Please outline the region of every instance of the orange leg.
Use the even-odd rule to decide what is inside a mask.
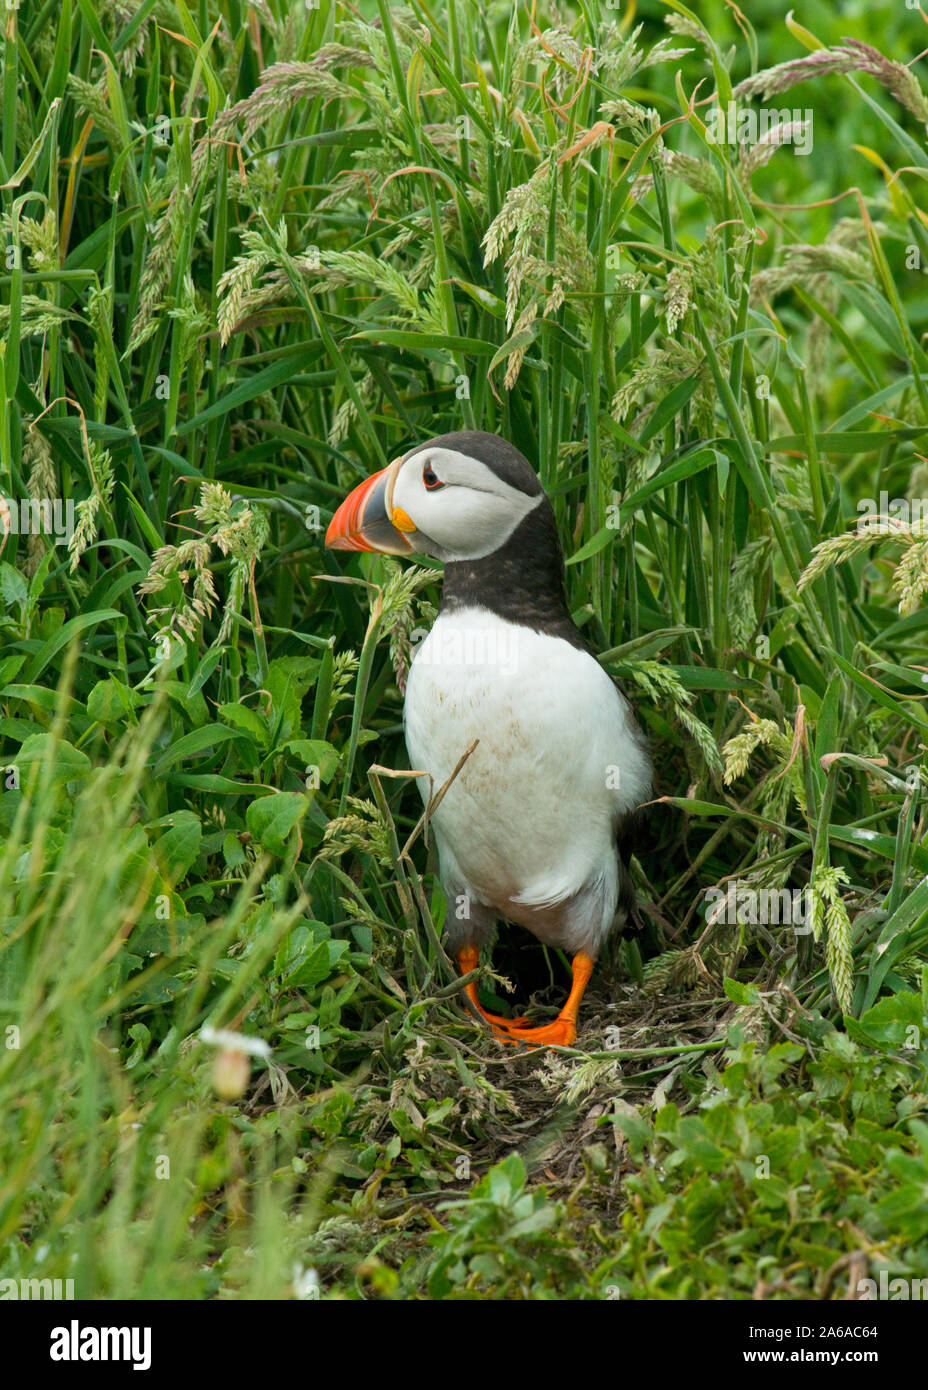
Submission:
[[[476,985],[473,981],[465,986],[465,992],[477,1010],[493,1029],[495,1036],[501,1037],[499,1029],[508,1030],[529,1025],[529,1020],[524,1017],[509,1019],[486,1011],[478,1001]],[[479,958],[479,952],[474,945],[462,949],[456,957],[462,974],[466,974],[476,968]]]
[[[568,998],[556,1019],[550,1024],[534,1027],[513,1029],[503,1040],[515,1045],[526,1044],[536,1046],[550,1044],[564,1046],[573,1045],[577,1035],[577,1018],[580,1004],[594,967],[594,960],[584,952],[578,952],[572,959],[572,985]]]

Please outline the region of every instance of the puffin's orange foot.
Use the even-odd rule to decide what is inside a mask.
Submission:
[[[500,1039],[516,1046],[526,1046],[531,1048],[548,1045],[563,1046],[572,1046],[577,1036],[577,1029],[574,1020],[559,1017],[549,1024],[536,1027],[512,1030]]]
[[[593,969],[594,961],[587,953],[578,951],[572,961],[572,987],[566,1003],[557,1018],[552,1023],[536,1027],[530,1026],[530,1020],[523,1016],[515,1019],[505,1019],[484,1010],[477,998],[476,984],[473,980],[464,987],[471,1002],[490,1025],[495,1039],[517,1046],[532,1048],[549,1045],[570,1046],[575,1042],[577,1034],[576,1022],[579,1005]],[[478,952],[476,946],[462,948],[457,957],[460,969],[466,975],[478,965]]]
[[[530,1020],[524,1016],[511,1019],[494,1014],[484,1009],[479,1002],[475,981],[465,986],[465,991],[472,1004],[492,1028],[496,1036],[502,1036],[497,1030],[503,1030],[504,1033],[513,1028],[522,1028],[530,1025]],[[459,967],[465,975],[476,968],[479,958],[476,947],[464,947],[457,955]]]
[[[498,1029],[509,1031],[515,1029],[523,1029],[530,1026],[531,1020],[526,1016],[521,1016],[514,1018],[506,1018],[486,1011],[478,1003],[477,1008],[482,1016],[490,1025],[494,1032]]]

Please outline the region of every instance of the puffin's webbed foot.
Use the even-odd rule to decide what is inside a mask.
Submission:
[[[503,1041],[513,1045],[533,1047],[549,1045],[560,1046],[570,1046],[575,1042],[577,1034],[577,1018],[580,1003],[593,970],[594,960],[584,952],[577,952],[572,961],[573,982],[568,998],[556,1019],[549,1024],[533,1027],[519,1027],[517,1021],[508,1029],[505,1035],[496,1035]]]
[[[515,1046],[532,1047],[549,1045],[562,1046],[571,1046],[575,1042],[577,1034],[576,1023],[559,1015],[557,1019],[546,1025],[514,1029],[499,1039]]]
[[[475,982],[465,985],[465,991],[473,1005],[490,1026],[495,1036],[502,1041],[510,1041],[508,1034],[510,1030],[530,1027],[531,1021],[526,1015],[511,1019],[486,1011],[479,1002]],[[458,966],[465,975],[477,967],[480,954],[475,946],[463,948],[457,955]]]

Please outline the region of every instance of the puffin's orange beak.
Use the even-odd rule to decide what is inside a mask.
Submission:
[[[407,556],[414,548],[407,534],[416,529],[405,513],[392,507],[393,486],[403,458],[398,458],[386,468],[368,478],[354,489],[336,511],[327,530],[325,544],[327,548],[354,551],[377,552]]]

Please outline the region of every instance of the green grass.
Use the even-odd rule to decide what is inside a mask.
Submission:
[[[920,1274],[925,1262],[925,1030],[928,1025],[928,828],[925,791],[928,533],[916,517],[865,534],[854,529],[867,501],[928,496],[926,101],[917,80],[924,27],[903,6],[811,7],[791,29],[764,3],[742,34],[731,8],[645,4],[637,17],[593,3],[536,19],[503,5],[307,7],[64,2],[6,11],[0,111],[0,494],[75,504],[71,545],[11,533],[0,551],[0,1276],[75,1278],[77,1296],[160,1297],[636,1297],[831,1297],[848,1267]],[[655,752],[660,800],[634,867],[645,931],[601,963],[575,1050],[513,1060],[472,1025],[439,942],[445,909],[400,737],[402,675],[441,592],[436,568],[324,552],[324,526],[351,484],[416,441],[466,426],[503,433],[536,463],[561,527],[574,619],[632,695]],[[706,139],[708,107],[765,69],[813,56],[817,43],[833,52],[828,72],[750,82],[737,108],[811,111],[813,149],[740,152]],[[706,892],[729,885],[810,891],[814,931],[707,920]],[[482,980],[489,997],[512,1002],[501,974],[549,1005],[565,990],[565,961],[510,936]],[[202,1028],[237,1030],[270,1046],[246,1080]]]

